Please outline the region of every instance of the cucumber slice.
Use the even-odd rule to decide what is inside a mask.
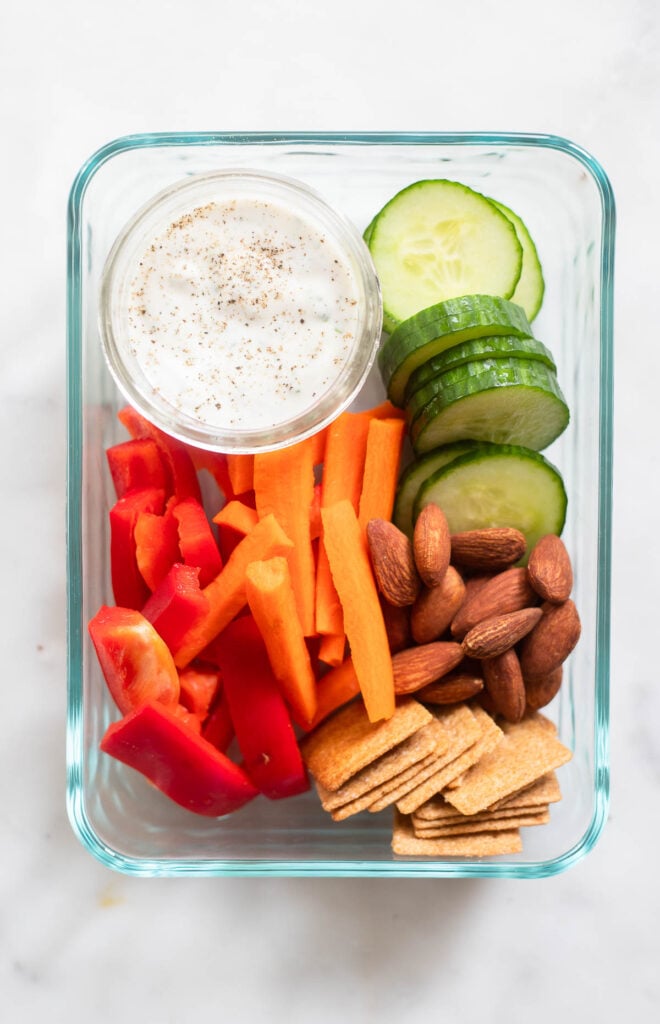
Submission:
[[[491,527],[513,527],[519,529],[527,539],[527,555],[538,539],[546,533],[561,534],[565,522],[567,497],[560,472],[541,454],[524,447],[503,445],[480,448],[458,457],[431,475],[421,486],[414,504],[415,519],[425,504],[436,503],[444,510],[452,533]]]
[[[532,338],[532,330],[522,308],[498,296],[471,294],[450,299],[422,311],[401,324],[382,346],[378,358],[380,372],[391,401],[398,406],[403,406],[406,385],[411,374],[429,359],[462,342],[495,335],[505,335]]]
[[[490,358],[521,358],[531,360],[539,360],[551,370],[556,372],[556,366],[551,353],[541,342],[533,338],[523,338],[505,335],[497,335],[464,342],[450,348],[430,359],[411,374],[406,387],[405,396],[406,403],[423,386],[442,373],[468,362]]]
[[[413,512],[414,502],[420,487],[428,478],[440,468],[459,456],[473,450],[478,445],[474,442],[468,441],[460,441],[437,448],[418,459],[408,465],[399,479],[392,518],[396,526],[412,538],[413,528]]]
[[[419,454],[455,440],[471,440],[520,445],[536,450],[543,449],[562,433],[569,421],[569,411],[553,372],[538,361],[503,359],[464,364],[436,378],[413,396],[407,412],[410,424],[410,438],[415,452]],[[433,395],[420,409],[416,404],[425,390]]]
[[[511,297],[512,301],[523,307],[530,322],[535,318],[539,311],[543,301],[545,286],[542,269],[535,244],[525,224],[517,214],[505,205],[491,198],[490,201],[512,222],[523,250],[523,260],[520,278]]]
[[[448,298],[478,292],[507,297],[512,295],[519,279],[522,267],[522,248],[515,229],[510,219],[483,195],[456,181],[436,179],[416,182],[396,194],[375,217],[368,243],[380,281],[383,300],[385,330],[391,332],[400,323],[419,311]]]
[[[363,233],[363,239],[368,247],[371,236],[376,218],[374,218],[366,227]]]

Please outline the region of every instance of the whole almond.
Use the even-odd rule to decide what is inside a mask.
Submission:
[[[525,681],[532,680],[547,676],[556,668],[562,664],[577,644],[581,631],[580,618],[574,602],[570,599],[560,604],[545,603],[541,606],[542,616],[539,622],[521,644],[518,652]]]
[[[416,699],[421,702],[433,705],[445,705],[469,700],[481,692],[484,687],[484,680],[481,674],[476,670],[464,669],[461,665],[440,679],[431,683],[417,692]]]
[[[540,608],[526,608],[512,613],[496,615],[482,621],[467,632],[462,642],[464,653],[469,656],[484,659],[495,657],[507,650],[519,641],[531,631],[541,618],[542,612]]]
[[[412,636],[417,643],[423,644],[435,640],[446,631],[462,604],[465,593],[465,585],[460,575],[454,567],[448,566],[443,579],[439,585],[430,589],[423,588],[412,607],[410,617]]]
[[[389,603],[398,607],[410,605],[415,601],[421,585],[415,566],[412,545],[408,537],[391,522],[381,519],[372,519],[367,524],[366,530],[372,565],[378,588]]]
[[[527,578],[527,570],[522,567],[513,567],[491,577],[471,596],[468,588],[465,600],[451,623],[451,632],[455,637],[460,638],[481,621],[494,615],[517,611],[527,607],[531,607],[538,603],[538,597]]]
[[[438,586],[442,581],[450,561],[451,549],[449,527],[444,513],[440,507],[432,503],[423,508],[416,520],[413,535],[414,558],[418,573],[427,587],[432,588]]]
[[[519,722],[525,713],[526,703],[526,692],[519,660],[514,649],[510,648],[497,657],[489,659],[483,662],[483,669],[485,686],[492,699],[496,712],[510,722],[515,723]]]
[[[467,567],[491,570],[501,569],[511,565],[520,559],[526,550],[526,540],[524,535],[515,528],[505,527],[493,527],[455,533],[451,535],[451,560]]]
[[[569,598],[573,584],[573,575],[570,557],[566,548],[560,537],[554,534],[546,534],[533,547],[528,560],[527,571],[530,583],[543,600],[555,603],[562,603]]]
[[[410,625],[410,609],[406,607],[399,607],[392,605],[381,595],[380,602],[391,654],[403,650],[412,645],[412,637]]]
[[[463,657],[463,650],[458,643],[440,641],[409,648],[393,655],[392,660],[395,693],[399,695],[414,692],[443,676],[459,664]]]
[[[563,678],[563,666],[560,665],[547,675],[531,680],[525,680],[526,704],[528,711],[536,711],[548,705],[557,694],[561,686]]]

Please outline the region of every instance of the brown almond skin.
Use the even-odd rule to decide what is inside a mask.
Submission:
[[[463,651],[460,645],[453,642],[443,642],[439,641],[410,648],[393,655],[392,660],[395,694],[399,695],[414,692],[443,676],[458,665],[463,658]]]
[[[563,679],[563,666],[560,665],[547,675],[533,680],[525,679],[526,705],[528,711],[537,711],[549,704],[560,690]]]
[[[465,585],[460,575],[454,567],[448,566],[443,579],[437,587],[422,589],[411,610],[410,620],[413,639],[420,644],[431,642],[441,636],[448,628],[463,603],[465,592]]]
[[[526,568],[513,567],[494,576],[480,587],[472,597],[468,596],[452,621],[451,626],[452,635],[460,638],[481,621],[492,616],[517,611],[527,607],[533,607],[538,601],[538,597],[528,580]]]
[[[526,692],[519,660],[514,649],[510,648],[497,657],[489,659],[483,662],[483,669],[485,686],[492,700],[496,712],[508,721],[514,723],[520,722],[525,713],[526,705]]]
[[[462,642],[463,650],[467,656],[483,659],[495,657],[512,647],[534,628],[541,618],[542,612],[540,608],[526,608],[521,610],[491,617],[482,621],[466,634]]]
[[[463,566],[491,571],[508,567],[520,559],[526,550],[526,540],[524,535],[515,528],[505,527],[494,527],[456,533],[451,535],[451,560]]]
[[[561,538],[553,533],[540,538],[533,548],[528,558],[527,571],[530,584],[543,600],[555,603],[562,603],[569,598],[573,585],[573,572],[569,554]]]
[[[434,588],[442,582],[450,562],[451,548],[449,527],[443,511],[436,504],[429,504],[422,509],[415,523],[413,535],[414,558],[417,570],[424,584],[429,588]]]
[[[390,650],[392,655],[411,646],[413,642],[410,625],[410,609],[406,607],[397,607],[388,603],[381,594],[380,602]]]
[[[478,670],[466,668],[461,665],[443,677],[418,691],[416,699],[423,703],[434,705],[446,705],[469,700],[481,692],[484,687],[484,679]]]
[[[381,519],[373,519],[368,522],[366,530],[372,565],[378,588],[388,602],[396,607],[403,607],[413,604],[419,592],[421,583],[415,567],[412,545],[408,537],[391,522]]]
[[[525,681],[547,676],[565,661],[578,642],[581,632],[581,623],[575,603],[570,598],[561,604],[544,603],[541,607],[542,617],[536,626],[522,642],[518,652]]]

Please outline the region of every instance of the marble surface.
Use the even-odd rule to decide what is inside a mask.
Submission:
[[[658,816],[660,701],[653,638],[657,634],[659,549],[654,536],[660,499],[656,430],[658,364],[655,313],[658,294],[660,19],[655,0],[557,0],[552,4],[480,0],[467,4],[334,0],[320,6],[285,0],[127,2],[27,0],[0,8],[0,102],[3,115],[0,341],[2,489],[0,542],[3,700],[0,752],[0,1016],[11,1021],[186,1022],[203,1015],[231,1022],[528,1021],[654,1019],[660,994],[657,977],[660,883],[655,861],[660,836]],[[103,868],[77,843],[65,814],[65,202],[77,168],[100,145],[118,135],[143,130],[354,129],[551,131],[575,140],[598,157],[612,180],[618,207],[616,290],[615,483],[612,679],[612,798],[609,822],[594,852],[565,875],[537,882],[497,881],[225,879],[147,881],[125,877]]]

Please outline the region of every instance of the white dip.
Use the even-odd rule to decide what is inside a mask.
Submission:
[[[334,242],[297,212],[273,201],[239,197],[196,207],[158,234],[135,267],[131,279],[128,319],[129,347],[153,389],[179,410],[215,429],[266,428],[289,420],[316,403],[341,372],[358,331],[358,289],[353,268]]]

